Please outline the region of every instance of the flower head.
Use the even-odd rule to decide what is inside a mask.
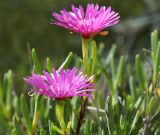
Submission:
[[[105,28],[116,24],[119,20],[120,16],[115,12],[111,10],[111,7],[106,8],[105,6],[99,7],[99,6],[97,3],[96,5],[92,4],[88,4],[85,12],[84,9],[80,4],[79,8],[72,4],[72,11],[67,11],[64,9],[59,12],[61,13],[53,13],[52,15],[54,18],[55,20],[50,24],[55,24],[66,28],[81,35],[85,38],[89,38],[95,35]]]
[[[37,73],[32,73],[32,76],[23,79],[27,82],[27,83],[33,86],[33,91],[36,93],[42,94],[49,98],[62,99],[71,98],[69,97],[78,96],[89,96],[91,95],[87,92],[95,90],[94,87],[95,85],[90,82],[90,79],[92,78],[87,78],[82,72],[78,73],[77,68],[74,68],[71,70],[68,69],[66,70],[61,69],[59,72],[54,69],[53,69],[51,74],[45,71],[43,71],[43,75],[35,74]]]

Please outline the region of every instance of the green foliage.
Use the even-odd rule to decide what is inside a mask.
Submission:
[[[30,133],[32,130],[32,125],[30,117],[31,116],[27,114],[30,114],[26,101],[25,97],[23,96],[25,95],[21,95],[20,102],[21,102],[21,106],[23,117],[24,117],[26,126]]]
[[[144,91],[147,87],[145,80],[146,81],[145,79],[144,70],[143,71],[141,60],[139,55],[136,55],[135,66],[136,64],[136,73],[140,86],[141,91]]]
[[[71,52],[70,52],[66,59],[61,65],[59,69],[59,70],[62,69],[66,69],[70,64],[74,57],[73,53]]]
[[[160,57],[160,45],[158,39],[158,32],[154,31],[151,35],[151,51],[147,57],[148,63],[151,63],[152,71],[149,77],[147,68],[145,65],[146,59],[142,56],[138,54],[135,57],[135,64],[133,65],[128,62],[126,56],[119,56],[119,59],[115,59],[116,52],[117,48],[115,44],[112,46],[106,57],[102,55],[104,48],[103,44],[97,45],[95,41],[90,44],[89,61],[91,69],[89,74],[94,76],[94,82],[97,83],[97,90],[93,94],[93,98],[90,98],[86,108],[86,115],[80,130],[80,134],[89,135],[87,134],[98,135],[136,135],[141,134],[145,135],[158,134],[160,133],[160,124],[159,120],[160,114],[160,101],[159,103],[160,89],[159,81],[160,63],[159,61]],[[77,97],[65,101],[65,106],[58,107],[55,100],[47,99],[45,97],[29,93],[30,97],[25,94],[25,93],[19,96],[15,93],[14,82],[14,75],[10,69],[0,81],[0,134],[23,135],[54,135],[58,134],[67,135],[65,134],[76,135],[81,105],[82,103],[81,98]],[[44,67],[41,66],[40,61],[34,49],[32,50],[33,70],[37,73],[42,74],[42,69],[46,69],[50,73],[53,65],[52,59],[47,58]],[[62,64],[58,67],[66,69],[73,66],[75,61],[81,70],[82,66],[82,60],[77,57],[72,53],[69,54]],[[61,115],[62,109],[64,112],[64,119],[62,120]],[[130,70],[131,66],[133,70]]]
[[[34,66],[35,72],[41,74],[42,72],[41,66],[36,53],[34,48],[33,50],[32,48],[32,57]]]

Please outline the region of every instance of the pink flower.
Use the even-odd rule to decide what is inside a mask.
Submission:
[[[77,72],[77,68],[74,68],[71,70],[68,69],[66,70],[61,69],[59,73],[54,69],[53,69],[51,74],[45,71],[43,71],[43,75],[35,74],[37,73],[32,73],[32,76],[23,79],[29,84],[32,85],[33,89],[33,91],[37,93],[42,94],[49,98],[62,99],[64,99],[76,96],[90,96],[89,92],[94,90],[95,85],[90,82],[90,79],[92,78],[87,78],[82,72],[78,73]]]
[[[64,9],[59,12],[61,13],[53,13],[52,15],[54,18],[55,20],[50,24],[55,24],[66,28],[81,35],[85,38],[89,38],[95,35],[107,27],[117,24],[119,20],[120,16],[115,12],[111,10],[111,7],[106,8],[105,6],[99,7],[99,6],[97,3],[96,5],[92,4],[88,4],[87,7],[86,12],[85,12],[83,7],[80,4],[79,8],[75,7],[72,3],[72,11],[69,11],[69,12]]]

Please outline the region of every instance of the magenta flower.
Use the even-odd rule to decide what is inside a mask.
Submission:
[[[36,93],[42,94],[49,98],[62,99],[71,98],[69,97],[78,96],[90,96],[89,92],[95,90],[95,86],[94,84],[90,82],[91,77],[89,78],[86,77],[82,72],[78,73],[77,72],[77,68],[74,68],[71,70],[68,69],[66,70],[61,69],[59,73],[54,69],[53,69],[51,74],[45,71],[43,71],[43,75],[35,74],[37,73],[32,73],[32,76],[23,79],[27,82],[27,83],[33,86],[33,91]]]
[[[116,12],[111,10],[111,7],[106,8],[105,6],[99,7],[99,6],[97,3],[96,5],[92,4],[88,4],[87,7],[86,12],[85,12],[83,7],[80,4],[79,8],[75,7],[72,3],[72,11],[67,12],[65,9],[61,10],[59,14],[57,13],[53,13],[52,15],[54,18],[55,20],[50,24],[55,24],[66,28],[81,35],[85,38],[89,38],[95,35],[105,28],[116,24],[119,20],[120,16]]]

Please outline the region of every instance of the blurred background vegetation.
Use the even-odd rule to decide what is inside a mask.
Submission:
[[[80,40],[79,36],[75,34],[71,35],[66,29],[58,27],[59,26],[50,25],[50,21],[52,12],[59,12],[60,9],[65,8],[70,11],[71,7],[71,2],[77,5],[82,4],[84,7],[89,2],[85,0],[80,1],[76,0],[10,0],[0,0],[0,78],[8,69],[12,69],[15,75],[17,82],[21,82],[23,77],[29,74],[31,64],[30,55],[30,49],[35,48],[40,57],[42,61],[48,56],[52,59],[55,67],[57,67],[65,58],[70,51],[76,52],[77,54],[81,56],[81,49]],[[135,53],[143,53],[141,48],[148,48],[150,44],[150,32],[155,29],[159,29],[160,23],[160,0],[142,0],[138,1],[132,0],[90,0],[90,2],[97,3],[101,5],[111,6],[115,11],[119,12],[121,18],[119,24],[111,28],[108,28],[109,34],[107,37],[103,37],[97,36],[95,37],[98,43],[103,42],[105,43],[106,54],[110,48],[113,43],[116,43],[118,47],[118,52],[123,54],[130,55],[130,60],[132,61],[134,57]]]

